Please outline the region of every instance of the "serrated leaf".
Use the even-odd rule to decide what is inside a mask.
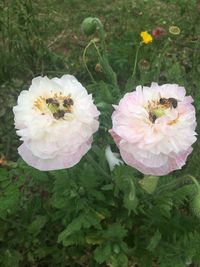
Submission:
[[[69,245],[69,237],[73,235],[74,234],[80,233],[80,230],[83,229],[87,229],[91,227],[92,226],[98,228],[96,229],[101,229],[97,213],[85,213],[80,215],[71,222],[64,231],[61,232],[58,237],[58,241],[59,243],[62,242],[65,246]]]
[[[98,246],[95,250],[94,253],[94,258],[97,262],[101,264],[109,259],[109,258],[112,254],[112,248],[110,243],[106,243],[108,244]]]
[[[103,239],[99,233],[91,233],[89,234],[85,237],[86,241],[86,243],[94,245],[101,244],[103,241]]]
[[[0,217],[5,218],[7,215],[8,214],[14,213],[19,207],[19,200],[20,194],[18,189],[14,184],[10,184],[5,188],[3,189],[3,193],[1,197],[0,195]]]
[[[1,170],[0,168],[0,182],[8,179],[9,175],[8,177],[8,173],[7,170],[6,170],[2,168]]]
[[[138,200],[136,194],[135,184],[136,180],[134,176],[133,177],[133,172],[126,166],[117,166],[116,170],[114,170],[114,181],[116,185],[115,190],[115,196],[118,196],[119,191],[122,191],[123,193],[123,203],[125,208],[129,210],[129,214],[132,210],[136,212],[136,208],[138,204]]]
[[[103,237],[107,238],[109,240],[123,239],[126,235],[127,234],[127,230],[122,225],[118,223],[116,223],[111,225],[110,225],[107,230],[103,233]]]
[[[147,247],[148,250],[152,252],[152,250],[153,252],[159,243],[159,240],[160,242],[162,236],[160,232],[157,230],[154,234],[150,240],[149,245]]]
[[[111,257],[110,259],[110,263],[111,265],[109,266],[116,267],[128,267],[128,258],[125,254],[121,253],[118,253],[120,254]]]
[[[20,253],[16,250],[12,249],[7,249],[1,257],[3,258],[2,265],[4,267],[17,267],[19,266],[19,262],[22,257]]]
[[[47,221],[47,217],[46,216],[38,215],[34,221],[30,224],[28,228],[28,232],[36,236],[37,235],[38,235],[42,228],[43,228]]]

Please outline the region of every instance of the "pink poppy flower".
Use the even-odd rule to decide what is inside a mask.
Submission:
[[[188,156],[192,151],[191,145],[196,141],[195,130],[196,125],[195,110],[192,104],[193,100],[191,96],[185,96],[186,92],[184,87],[181,87],[175,84],[167,84],[160,86],[156,83],[152,83],[150,87],[137,86],[136,91],[126,94],[120,101],[118,106],[114,106],[115,110],[112,116],[112,120],[113,126],[110,132],[116,143],[123,159],[127,164],[137,169],[147,175],[154,175],[158,176],[165,175],[175,170],[180,169],[185,163]]]
[[[21,92],[18,98],[18,103],[13,109],[15,120],[15,126],[18,134],[23,142],[18,151],[22,158],[31,166],[40,170],[53,170],[66,168],[70,168],[79,162],[84,154],[89,150],[91,146],[93,133],[97,131],[99,124],[98,120],[99,112],[93,103],[92,96],[88,94],[86,90],[77,80],[74,76],[69,75],[65,75],[60,78],[49,79],[48,77],[38,77],[33,79],[30,88]]]

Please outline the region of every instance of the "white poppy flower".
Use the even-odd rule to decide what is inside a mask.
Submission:
[[[19,154],[29,165],[40,170],[53,170],[67,168],[71,167],[78,163],[82,157],[91,147],[93,133],[97,131],[99,124],[98,120],[99,112],[93,103],[92,96],[88,94],[86,90],[77,80],[74,76],[69,75],[65,75],[60,78],[49,79],[48,77],[38,77],[33,79],[30,88],[21,92],[18,98],[18,103],[13,109],[15,120],[15,126],[17,130],[17,134],[20,136],[23,143],[18,149]]]

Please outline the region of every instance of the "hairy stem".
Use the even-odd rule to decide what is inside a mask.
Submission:
[[[91,46],[93,42],[90,41],[86,47],[85,48],[83,54],[83,62],[86,69],[92,81],[95,83],[95,80],[87,65],[86,59],[86,55],[87,49]]]
[[[141,43],[137,48],[135,56],[134,66],[132,76],[132,78],[135,78],[136,72],[137,63],[138,59],[139,49],[140,51]]]

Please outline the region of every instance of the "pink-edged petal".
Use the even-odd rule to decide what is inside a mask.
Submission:
[[[85,143],[78,148],[78,150],[73,153],[69,154],[61,154],[56,156],[56,157],[49,159],[42,159],[34,155],[33,154],[27,147],[24,143],[18,148],[18,152],[24,161],[29,165],[39,170],[43,171],[47,171],[63,169],[72,167],[78,163],[81,159],[84,154],[86,154],[91,147],[91,141],[87,141],[89,142]]]
[[[21,137],[20,140],[25,142],[19,148],[19,153],[28,164],[40,170],[50,170],[68,168],[72,167],[79,162],[84,154],[90,149],[93,135],[98,129],[99,125],[98,118],[99,112],[93,102],[92,96],[87,91],[75,77],[71,75],[65,75],[60,78],[49,79],[48,77],[38,77],[32,80],[33,81],[28,91],[22,91],[18,98],[18,103],[13,109],[15,117],[15,126],[17,130],[17,134]],[[66,99],[71,99],[71,104],[65,104]],[[53,100],[56,105],[49,102]]]
[[[141,86],[136,87],[136,91],[127,94],[120,100],[119,105],[115,105],[115,110],[112,115],[112,129],[109,131],[120,151],[122,157],[125,162],[145,174],[158,175],[165,175],[175,170],[182,168],[186,161],[188,156],[192,151],[191,145],[196,141],[196,134],[195,129],[196,125],[195,110],[192,104],[193,100],[191,96],[185,96],[186,92],[185,88],[175,84],[167,84],[160,86],[156,83],[152,83],[151,87]],[[177,106],[162,104],[160,100],[162,98],[167,102],[171,98],[177,100]],[[156,116],[155,121],[152,121],[152,114]]]

